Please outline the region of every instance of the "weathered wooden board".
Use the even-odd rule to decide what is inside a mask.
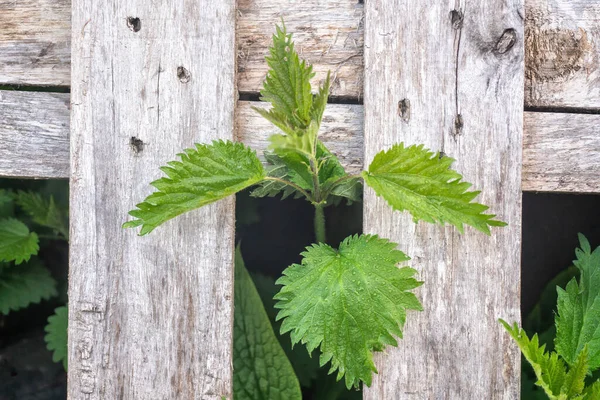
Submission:
[[[457,159],[455,166],[475,188],[482,190],[478,200],[492,207],[490,211],[509,224],[506,228],[493,230],[491,237],[468,227],[462,235],[453,227],[441,227],[425,223],[414,224],[410,215],[392,211],[386,202],[366,188],[364,199],[364,232],[379,234],[396,242],[412,259],[411,264],[425,283],[418,291],[425,311],[408,315],[404,338],[397,348],[389,348],[375,357],[379,372],[370,389],[365,390],[365,399],[518,399],[520,390],[520,355],[517,347],[499,324],[498,318],[520,321],[521,156],[523,125],[523,6],[521,0],[469,0],[453,3],[433,0],[369,0],[365,5],[365,76],[364,80],[365,160],[370,161],[377,152],[397,142],[420,143]],[[399,112],[399,105],[409,103],[411,112]]]
[[[358,99],[362,97],[363,58],[363,5],[354,0],[312,0],[287,2],[268,0],[238,0],[238,87],[241,92],[258,92],[268,68],[263,60],[270,42],[274,24],[284,19],[289,29],[294,35],[299,51],[313,64],[319,78],[329,70],[333,72],[334,80],[332,96]],[[526,0],[526,91],[525,102],[528,107],[571,107],[600,108],[600,31],[596,28],[600,23],[600,2],[585,0]],[[0,0],[0,64],[0,84],[49,85],[68,86],[70,73],[69,55],[70,25],[70,0]]]
[[[69,94],[32,92],[0,91],[0,176],[9,177],[62,178],[69,178],[69,143],[68,139],[69,123]]]
[[[559,113],[525,113],[524,126],[536,126],[536,135],[524,135],[523,170],[523,178],[522,185],[524,190],[539,191],[591,193],[600,193],[600,115],[594,115]]]
[[[600,2],[587,0],[526,0],[526,37],[525,41],[526,57],[526,85],[525,98],[527,106],[538,107],[563,107],[596,108],[600,107],[600,29]]]
[[[600,193],[600,136],[597,132],[600,125],[600,116],[587,114],[541,113],[525,112],[524,127],[522,190],[528,191],[586,193]],[[0,109],[8,111],[0,116],[0,176],[59,178],[69,178],[68,128],[69,124],[68,106],[69,94],[58,94],[31,92],[0,91]],[[363,105],[330,104],[326,109],[323,125],[322,139],[336,153],[347,170],[353,172],[359,171],[363,165]],[[236,123],[237,139],[256,149],[261,155],[268,143],[268,137],[273,131],[272,125],[251,110],[252,105],[260,106],[260,103],[240,101],[236,110]]]
[[[0,0],[0,85],[5,84],[50,86],[70,86],[71,34],[71,0]]]
[[[71,169],[69,317],[69,362],[68,393],[70,399],[211,399],[232,398],[232,364],[234,200],[229,198],[168,222],[146,237],[138,237],[133,229],[123,230],[120,225],[128,219],[127,212],[152,191],[148,182],[162,175],[157,167],[174,158],[182,147],[215,139],[234,139],[235,77],[235,0],[210,0],[149,2],[145,1],[113,2],[73,0],[72,51]]]

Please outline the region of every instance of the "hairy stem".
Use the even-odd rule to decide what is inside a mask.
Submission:
[[[324,206],[321,204],[316,204],[315,207],[315,211],[314,226],[316,238],[317,243],[326,243],[326,230],[325,223]]]

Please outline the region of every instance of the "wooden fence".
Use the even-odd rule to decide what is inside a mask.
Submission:
[[[240,140],[261,151],[272,128],[249,109],[255,101],[236,101],[237,92],[255,99],[267,69],[264,59],[274,26],[283,16],[303,56],[314,65],[319,80],[330,69],[334,79],[331,104],[326,111],[324,140],[350,170],[356,171],[380,149],[398,141],[421,143],[458,159],[457,169],[482,192],[482,200],[510,226],[487,237],[470,230],[459,236],[454,228],[411,224],[408,217],[391,213],[369,188],[364,191],[364,232],[377,232],[401,244],[427,284],[418,290],[426,311],[411,316],[401,345],[377,356],[378,374],[364,399],[518,399],[520,376],[519,353],[496,319],[520,319],[521,191],[600,192],[600,31],[600,2],[583,0],[461,0],[444,2],[429,0],[319,0],[289,1],[257,0],[197,0],[109,2],[86,0],[0,0],[0,85],[18,85],[25,89],[47,86],[70,88],[70,93],[0,90],[0,177],[71,178],[71,235],[69,307],[69,398],[74,399],[231,399],[234,200],[222,201],[166,224],[159,234],[142,238],[120,228],[128,210],[151,190],[147,183],[160,175],[158,168],[184,146],[219,138]]]

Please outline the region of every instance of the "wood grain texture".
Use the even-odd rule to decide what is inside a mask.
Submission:
[[[600,193],[600,139],[598,132],[600,116],[588,114],[572,114],[537,112],[524,112],[524,121],[522,191],[586,193]],[[31,178],[69,178],[69,114],[68,107],[69,95],[34,92],[20,92],[0,91],[0,108],[8,110],[0,119],[0,176],[15,176]],[[352,173],[357,172],[363,167],[363,105],[330,104],[326,109],[322,127],[321,138],[339,157],[346,170]],[[235,121],[238,140],[256,149],[260,156],[268,144],[268,136],[274,132],[272,125],[251,110],[251,106],[265,106],[256,102],[239,101]]]
[[[68,137],[69,123],[69,94],[32,92],[0,91],[0,176],[9,177],[44,178],[68,178],[69,172],[69,141]]]
[[[241,92],[258,92],[267,71],[264,57],[267,53],[274,25],[284,19],[302,55],[313,64],[319,79],[330,69],[334,77],[332,96],[358,99],[362,96],[363,58],[363,5],[354,0],[308,0],[304,1],[238,0],[237,44],[238,48],[238,87]],[[600,108],[600,31],[596,28],[600,22],[600,2],[586,0],[526,0],[526,81],[525,104],[531,107],[573,107]],[[70,0],[0,0],[0,65],[0,84],[51,85],[68,85],[70,73],[70,39]]]
[[[71,7],[71,0],[0,0],[0,84],[55,86],[70,86],[70,64],[71,54],[70,35],[71,25],[70,21]]]
[[[600,2],[585,0],[527,0],[525,50],[526,48],[526,90],[525,94],[526,104],[533,107],[563,107],[600,108],[600,32],[598,28],[600,20]]]
[[[175,158],[175,154],[194,143],[234,138],[235,76],[235,0],[178,0],[166,2],[73,0],[73,51],[71,133],[71,223],[69,301],[69,350],[68,393],[70,399],[219,399],[232,396],[232,365],[234,198],[229,198],[170,221],[148,236],[138,237],[134,229],[123,230],[120,225],[128,219],[127,212],[153,190],[148,183],[163,174],[157,168]]]
[[[448,3],[434,0],[371,0],[365,3],[365,160],[370,161],[377,152],[398,142],[419,143],[457,159],[454,167],[482,193],[477,200],[491,206],[491,212],[509,224],[507,228],[493,230],[491,237],[468,227],[462,236],[454,227],[440,227],[422,222],[414,224],[410,215],[395,212],[368,187],[364,192],[364,233],[375,233],[399,243],[399,248],[412,257],[412,265],[425,283],[417,292],[424,306],[423,313],[409,313],[403,339],[397,348],[389,348],[375,356],[379,374],[375,376],[372,387],[364,392],[364,399],[518,399],[520,390],[520,355],[517,347],[499,324],[498,318],[520,321],[521,154],[523,125],[523,7],[520,0],[471,0],[456,2],[456,10]],[[399,101],[410,100],[410,114],[399,112]]]
[[[524,135],[523,170],[523,179],[522,184],[523,190],[531,191],[593,193],[600,193],[600,115],[557,113],[525,113],[524,124],[529,127],[535,127],[535,135]]]

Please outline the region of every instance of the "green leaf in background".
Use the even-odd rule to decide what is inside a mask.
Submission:
[[[36,255],[39,250],[39,240],[37,234],[29,231],[29,229],[25,224],[18,220],[13,218],[0,219],[0,261],[9,262],[14,261],[16,265],[29,260],[32,255]]]
[[[5,189],[0,189],[0,219],[2,219],[14,216],[14,194],[9,191]]]
[[[53,353],[53,357],[52,358],[54,362],[62,362],[62,363],[66,372],[68,365],[68,343],[67,339],[68,325],[68,309],[66,305],[55,309],[55,313],[48,318],[48,323],[45,327],[45,332],[47,333],[44,338],[47,345],[47,349]]]
[[[246,269],[238,246],[235,262],[235,281],[234,346],[233,350],[234,376],[234,400],[300,400],[302,397],[298,380],[290,363],[280,345],[274,333],[266,312],[252,280]]]
[[[589,351],[589,370],[594,371],[600,367],[600,246],[592,252],[588,241],[583,235],[579,234],[581,248],[576,250],[576,259],[573,264],[580,270],[580,276],[579,285],[574,277],[568,284],[565,289],[557,288],[558,294],[558,314],[556,318],[556,333],[555,346],[556,350],[565,360],[570,365],[574,365],[583,349],[587,346]]]
[[[277,335],[279,341],[294,369],[299,382],[302,387],[310,387],[313,382],[317,377],[318,370],[320,369],[317,352],[315,351],[310,355],[305,346],[292,346],[288,333],[283,335]],[[278,291],[274,278],[260,274],[252,274],[252,278],[263,303],[272,325],[274,332],[280,332],[281,321],[276,321],[277,311],[274,307],[275,303],[274,297]]]
[[[12,311],[24,308],[33,303],[39,303],[42,299],[46,300],[57,295],[56,284],[49,271],[38,260],[34,259],[29,262],[19,266],[11,266],[7,264],[0,264],[0,313],[5,315]]]
[[[420,220],[432,223],[449,223],[457,227],[463,233],[463,225],[467,224],[485,233],[490,234],[489,226],[503,226],[507,224],[493,219],[495,215],[483,214],[489,208],[481,204],[471,202],[479,193],[478,191],[468,192],[471,184],[461,181],[463,176],[449,168],[454,160],[445,156],[441,157],[420,145],[404,146],[401,142],[388,150],[377,153],[367,171],[362,171],[365,182],[370,186],[396,210],[410,212],[416,222]]]
[[[138,209],[130,211],[130,215],[137,218],[124,224],[125,228],[142,226],[140,235],[147,234],[166,221],[186,212],[193,210],[221,199],[240,191],[261,181],[265,176],[265,171],[255,152],[241,143],[214,141],[212,145],[196,144],[195,148],[186,149],[184,153],[179,154],[181,161],[173,161],[160,169],[168,176],[158,179],[150,184],[159,190],[149,196],[141,203],[137,205]]]
[[[500,319],[501,323],[517,343],[523,355],[532,366],[538,379],[536,384],[544,389],[545,392],[551,400],[568,400],[572,397],[566,397],[566,393],[575,391],[574,385],[579,386],[579,381],[575,381],[575,376],[571,376],[571,386],[567,386],[567,373],[566,366],[563,360],[559,358],[557,353],[549,353],[545,352],[545,345],[539,345],[538,337],[536,333],[531,340],[524,331],[518,327],[517,322],[512,326]],[[574,375],[580,376],[575,371]]]
[[[311,189],[312,183],[306,185],[305,177],[300,178],[295,172],[291,170],[282,158],[270,151],[265,151],[264,156],[270,166],[267,171],[267,176],[276,178],[295,183],[304,189]],[[273,197],[282,192],[282,200],[293,195],[295,199],[303,196],[293,187],[280,181],[272,180],[262,180],[252,191],[250,196],[259,198],[264,197]]]
[[[283,320],[281,333],[291,332],[292,344],[300,342],[306,344],[309,352],[320,346],[321,351],[320,364],[324,365],[331,360],[330,373],[338,369],[337,379],[344,377],[347,388],[358,387],[361,380],[369,386],[376,369],[372,359],[372,351],[381,351],[386,344],[396,346],[397,342],[393,335],[401,337],[407,309],[422,310],[421,304],[411,290],[422,284],[413,278],[416,271],[408,267],[398,268],[397,264],[410,259],[396,248],[396,244],[372,235],[346,237],[337,250],[325,244],[314,244],[303,253],[302,265],[295,264],[287,268],[276,284],[284,285],[275,298],[278,302],[276,306],[280,311],[277,318]]]
[[[52,195],[47,198],[42,197],[41,193],[30,191],[19,191],[16,196],[17,203],[32,219],[37,224],[52,229],[58,232],[68,239],[69,234],[68,219],[66,215],[56,204]]]

